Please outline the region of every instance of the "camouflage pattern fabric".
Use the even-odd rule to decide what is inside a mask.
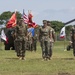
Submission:
[[[50,41],[51,29],[49,26],[44,27],[43,25],[39,30],[39,37],[41,45],[42,51],[42,57],[45,58],[49,57],[50,44]]]
[[[26,25],[25,25],[21,22],[20,24],[19,22],[19,26],[18,24],[15,29],[16,37],[15,41],[14,42],[16,52],[18,57],[25,57],[26,47],[25,49],[26,45],[26,40],[27,30]]]

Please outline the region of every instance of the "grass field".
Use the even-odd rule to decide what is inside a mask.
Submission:
[[[42,61],[41,50],[39,43],[38,45],[37,52],[34,52],[26,51],[26,60],[19,60],[16,56],[16,54],[14,50],[6,51],[5,52],[4,47],[1,43],[1,47],[0,48],[2,48],[2,50],[0,50],[0,75],[75,75],[75,60],[73,54],[73,50],[69,51],[64,51],[64,42],[60,41],[61,42],[55,42],[54,44],[53,53],[52,60],[48,61]],[[65,43],[65,47],[66,47],[68,43],[66,41]]]

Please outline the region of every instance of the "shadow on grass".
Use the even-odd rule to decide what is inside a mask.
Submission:
[[[67,72],[65,73],[58,73],[58,75],[71,75],[71,74]]]
[[[67,60],[75,60],[74,58],[62,58],[60,59]]]
[[[41,61],[43,59],[41,58],[26,58],[27,61]],[[6,58],[4,59],[11,60],[20,60],[17,56],[17,58],[8,57],[10,58]]]
[[[4,58],[7,59],[19,60],[19,58]]]
[[[27,61],[43,61],[43,59],[41,58],[26,58]],[[49,61],[56,60],[75,60],[74,58],[53,58]],[[8,57],[10,58],[6,58],[4,59],[16,60],[20,60],[17,56],[16,58]]]
[[[56,59],[67,60],[75,60],[74,58],[54,58],[52,59]]]

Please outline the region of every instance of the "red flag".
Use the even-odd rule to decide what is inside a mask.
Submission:
[[[16,26],[17,19],[16,16],[16,11],[11,17],[6,25],[6,28],[11,28]]]
[[[32,27],[35,28],[39,26],[34,22],[30,23],[29,21],[28,26],[28,27]]]
[[[28,14],[29,22],[32,23],[32,19],[33,15],[30,13]]]
[[[28,23],[28,27],[31,27],[36,28],[37,26],[38,25],[34,22],[32,20],[33,15],[30,13],[28,15],[29,20]]]

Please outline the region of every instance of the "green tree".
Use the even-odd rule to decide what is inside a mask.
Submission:
[[[4,12],[0,15],[0,24],[6,24],[6,23],[10,18],[14,12],[6,11]],[[21,12],[20,14],[17,10],[17,19],[20,19],[21,17]]]
[[[62,22],[58,21],[51,21],[51,23],[52,29],[53,27],[55,31],[58,32],[59,32],[64,25]]]
[[[4,24],[5,24],[7,20],[11,17],[12,13],[13,12],[7,11],[5,12],[3,12],[0,16],[0,22]]]

